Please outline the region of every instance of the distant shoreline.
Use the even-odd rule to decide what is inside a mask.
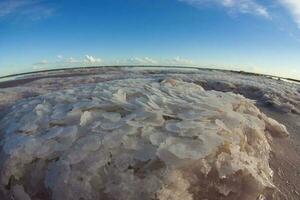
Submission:
[[[236,73],[246,75],[259,76],[263,76],[273,78],[281,79],[294,82],[300,84],[300,80],[296,79],[272,75],[262,74],[252,72],[248,72],[240,70],[230,70],[215,68],[200,67],[192,66],[171,66],[145,65],[147,66],[141,65],[109,65],[105,66],[93,66],[81,67],[63,68],[51,69],[34,71],[26,72],[22,73],[12,74],[4,76],[0,76],[0,82],[7,82],[1,80],[4,79],[10,78],[27,75],[32,75],[40,73],[53,72],[68,70],[91,69],[103,68],[107,67],[112,68],[135,68],[133,67],[142,68],[168,68],[172,69],[176,68],[181,69],[189,69],[210,70],[214,70],[228,72]],[[10,80],[8,81],[12,81],[14,80]]]

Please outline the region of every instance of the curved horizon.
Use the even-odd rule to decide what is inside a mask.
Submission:
[[[236,0],[229,1],[183,0],[126,0],[122,1],[110,0],[92,0],[84,2],[78,0],[54,1],[44,0],[11,0],[0,2],[0,75],[6,75],[32,71],[34,70],[95,65],[169,65],[206,66],[231,70],[237,70],[300,79],[300,3],[292,0],[261,1],[253,0],[242,1]]]
[[[30,71],[21,73],[11,74],[3,76],[0,76],[0,81],[1,83],[1,79],[11,78],[19,76],[35,74],[47,72],[52,72],[68,70],[87,69],[100,68],[104,67],[123,68],[129,67],[146,68],[162,68],[162,70],[167,70],[163,68],[171,68],[169,69],[175,68],[183,70],[186,69],[191,69],[208,70],[212,70],[225,71],[239,73],[251,75],[255,75],[268,76],[276,78],[285,79],[297,82],[300,82],[300,78],[298,79],[269,74],[258,73],[249,71],[240,70],[236,70],[217,68],[204,67],[194,66],[186,66],[158,65],[127,65],[123,64],[125,65],[115,65],[91,66],[77,67],[57,68],[53,68],[37,70]]]

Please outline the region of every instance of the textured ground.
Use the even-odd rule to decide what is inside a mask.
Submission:
[[[1,191],[3,198],[28,199],[96,199],[102,197],[109,199],[255,199],[300,199],[300,158],[299,153],[300,135],[299,131],[300,88],[298,84],[285,82],[268,77],[213,70],[201,70],[125,68],[100,68],[98,69],[79,69],[70,71],[46,72],[28,76],[22,79],[0,83],[1,135],[0,152],[1,176]],[[245,98],[233,93],[242,94]],[[290,136],[286,137],[288,131]]]

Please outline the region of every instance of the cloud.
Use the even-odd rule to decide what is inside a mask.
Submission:
[[[44,60],[34,63],[32,69],[35,70],[39,70],[46,69],[48,65],[50,62],[47,60]]]
[[[103,62],[102,61],[100,58],[96,58],[92,56],[86,55],[84,61],[86,63],[94,64],[99,63]]]
[[[51,7],[47,6],[49,5],[40,0],[5,0],[0,2],[0,19],[5,17],[12,16],[17,17],[15,16],[20,16],[24,18],[27,18],[31,20],[37,20],[45,18],[53,15],[55,11],[55,9]]]
[[[58,55],[55,59],[51,61],[45,60],[40,61],[33,64],[34,65],[35,69],[43,67],[43,68],[52,67],[57,67],[80,66],[86,66],[100,64],[127,65],[172,65],[177,66],[175,65],[189,66],[194,64],[193,60],[186,59],[178,56],[170,59],[166,59],[156,60],[152,58],[148,57],[137,57],[121,60],[115,60],[107,61],[103,62],[103,60],[99,58],[94,57],[90,55],[86,55],[82,58],[76,59],[78,58],[70,57],[66,58],[62,55]]]
[[[157,61],[151,58],[147,57],[142,58],[136,57],[134,58],[132,58],[128,59],[128,62],[132,64],[141,64],[145,65],[144,64],[146,65],[149,64],[147,65],[152,64],[157,64]]]
[[[102,60],[100,58],[96,58],[92,56],[88,55],[84,56],[84,58],[82,58],[78,59],[73,57],[63,58],[65,57],[61,55],[57,55],[56,58],[51,61],[45,60],[40,61],[35,63],[33,63],[34,68],[47,67],[64,67],[78,65],[85,66],[93,64],[97,64],[102,63]]]
[[[279,1],[290,13],[294,19],[294,20],[297,24],[299,29],[300,29],[300,1],[298,0],[279,0]]]
[[[72,57],[66,58],[65,59],[63,55],[58,55],[56,56],[57,60],[56,63],[62,63],[66,64],[75,63],[80,63],[80,61],[79,61],[75,58]]]
[[[32,65],[36,65],[34,66],[46,65],[50,63],[46,60],[42,60],[42,61],[37,62]]]
[[[62,60],[63,59],[63,55],[57,55],[57,59]]]
[[[177,0],[181,2],[187,3],[193,6],[200,7],[206,5],[215,5],[223,7],[230,10],[229,11],[229,12],[234,13],[251,14],[259,16],[266,18],[271,18],[269,13],[266,7],[260,4],[259,4],[254,0]]]
[[[80,62],[76,59],[72,57],[70,57],[66,59],[62,62],[67,63],[78,63]]]
[[[181,65],[192,65],[194,64],[192,60],[186,59],[180,57],[176,57],[166,62],[170,63],[168,64]]]

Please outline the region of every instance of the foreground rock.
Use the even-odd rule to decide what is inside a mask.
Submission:
[[[269,131],[272,136],[288,136],[285,127],[262,113],[255,107],[254,102],[239,95],[214,91],[207,91],[195,84],[171,79],[160,82],[150,79],[128,79],[84,86],[23,100],[15,105],[0,123],[0,129],[4,131],[2,135],[0,148],[1,190],[3,198],[26,199],[138,199],[186,200],[199,199],[241,199],[248,200],[263,198],[264,189],[275,188],[272,179],[273,173],[269,165],[270,146],[267,137]]]

